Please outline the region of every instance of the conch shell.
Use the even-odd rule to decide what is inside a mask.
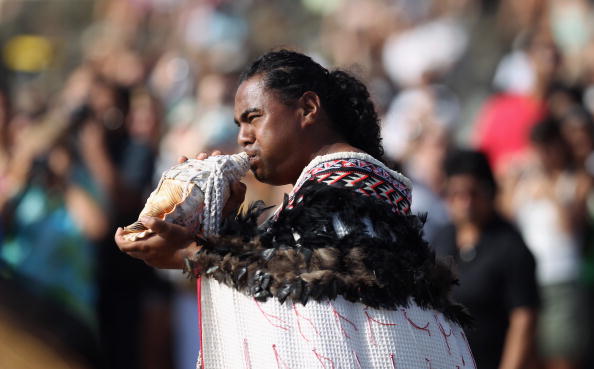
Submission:
[[[200,232],[204,235],[217,234],[221,220],[221,211],[229,196],[229,184],[239,180],[245,175],[249,168],[249,161],[246,152],[233,155],[224,155],[212,156],[204,160],[190,159],[167,170],[163,174],[156,188],[150,195],[138,218],[145,216],[155,217],[176,224],[189,227],[196,233]],[[132,241],[146,237],[153,233],[138,220],[125,228],[123,238]]]

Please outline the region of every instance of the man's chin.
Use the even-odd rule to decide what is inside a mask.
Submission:
[[[252,173],[253,173],[255,178],[260,182],[270,185],[271,185],[277,186],[282,185],[286,183],[280,183],[277,178],[274,178],[261,171],[256,170],[252,169]]]
[[[266,183],[266,178],[256,167],[252,166],[250,169],[256,179],[261,182]]]

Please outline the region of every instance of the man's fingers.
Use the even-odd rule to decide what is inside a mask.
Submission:
[[[223,209],[223,215],[226,216],[236,211],[244,201],[246,192],[246,185],[241,182],[235,182],[230,184],[230,195],[228,200]]]
[[[140,218],[140,220],[144,226],[148,228],[154,232],[158,234],[162,234],[167,233],[170,231],[170,224],[162,220],[152,217],[148,217],[144,216]]]
[[[242,199],[241,201],[243,201],[247,189],[246,185],[242,182],[237,182],[231,183],[230,187],[230,191],[233,197],[238,197]]]
[[[128,253],[131,251],[138,251],[139,247],[138,243],[133,241],[129,241],[123,238],[124,234],[124,232],[123,228],[119,227],[117,228],[114,238],[116,243],[120,249],[122,251]]]
[[[178,159],[178,163],[181,163],[179,164],[183,163],[188,160],[188,157],[182,155],[182,157],[181,155]]]
[[[222,155],[222,152],[219,150],[215,150],[209,155],[208,153],[204,152],[202,152],[197,155],[196,154],[196,159],[201,160],[207,159],[210,156],[215,156]]]
[[[129,241],[128,241],[123,238],[124,234],[124,231],[122,227],[118,227],[114,236],[114,238],[119,247],[125,246],[124,247],[128,245],[131,242]]]

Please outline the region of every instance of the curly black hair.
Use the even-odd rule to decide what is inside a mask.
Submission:
[[[282,101],[288,104],[302,96],[307,91],[315,92],[320,98],[322,107],[328,115],[334,127],[346,140],[350,144],[368,153],[378,160],[383,161],[383,148],[381,144],[380,129],[380,123],[373,103],[366,87],[362,82],[347,72],[340,70],[329,71],[304,54],[283,49],[264,54],[250,65],[240,76],[240,83],[256,75],[262,75],[266,88],[275,90]]]

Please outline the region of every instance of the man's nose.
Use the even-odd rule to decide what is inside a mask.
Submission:
[[[245,124],[241,124],[237,138],[237,140],[238,144],[242,147],[244,147],[248,145],[253,142],[253,134],[252,136],[251,131]]]

